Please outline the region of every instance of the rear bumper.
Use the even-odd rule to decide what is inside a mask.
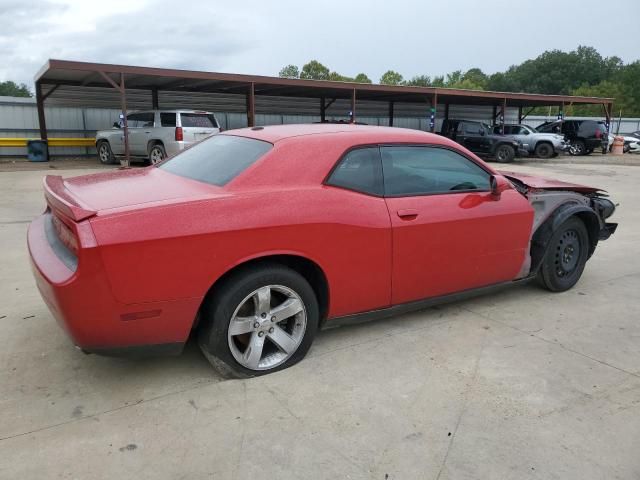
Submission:
[[[77,269],[73,271],[60,260],[51,246],[45,234],[45,215],[31,222],[28,232],[28,246],[33,274],[40,294],[59,325],[67,334],[75,345],[84,351],[108,354],[120,354],[130,352],[138,348],[144,352],[178,353],[188,337],[200,304],[201,298],[132,304],[124,304],[116,301],[106,274],[103,268],[99,248],[81,248]]]

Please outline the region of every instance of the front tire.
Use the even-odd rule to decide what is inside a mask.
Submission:
[[[515,152],[514,148],[509,145],[501,145],[496,148],[495,157],[496,161],[500,163],[508,163],[512,162],[515,157]]]
[[[589,237],[584,223],[578,218],[574,216],[565,221],[552,235],[546,254],[538,274],[538,279],[541,285],[552,292],[561,292],[570,289],[577,283],[581,276],[588,258],[589,246]]]
[[[98,158],[101,163],[105,165],[114,164],[116,161],[109,144],[107,141],[100,141],[97,146]]]
[[[551,144],[544,142],[537,144],[535,150],[535,155],[542,159],[547,159],[553,156],[554,152],[553,146]]]
[[[199,344],[206,357],[219,371],[227,376],[242,378],[262,375],[290,367],[302,359],[310,348],[319,324],[319,309],[315,293],[305,278],[295,271],[277,264],[270,264],[262,267],[242,269],[232,274],[203,305],[201,323],[198,334]]]

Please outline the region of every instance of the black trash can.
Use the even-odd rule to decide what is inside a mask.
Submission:
[[[49,160],[48,153],[48,145],[46,140],[28,140],[27,145],[28,153],[28,157],[29,161],[36,162],[45,162]]]

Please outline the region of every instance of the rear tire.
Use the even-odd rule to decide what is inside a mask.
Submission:
[[[116,163],[116,160],[110,147],[109,141],[99,141],[97,145],[97,152],[99,161],[103,164],[107,165]]]
[[[501,145],[496,148],[495,157],[496,161],[500,163],[508,163],[512,162],[515,156],[515,152],[514,148],[509,145]]]
[[[553,156],[554,152],[553,146],[551,144],[544,142],[537,144],[535,148],[535,155],[540,158],[547,159]]]
[[[576,156],[585,155],[587,151],[586,148],[584,141],[580,140],[572,140],[570,146],[570,151],[569,149],[570,154]]]
[[[157,143],[151,146],[149,150],[149,154],[148,158],[149,164],[154,165],[159,163],[165,159],[167,155],[166,154],[166,150],[162,144]]]
[[[319,324],[319,309],[315,293],[305,278],[295,271],[275,263],[259,267],[241,269],[229,276],[215,292],[206,299],[201,312],[202,318],[198,333],[198,340],[202,351],[213,366],[226,376],[244,378],[262,375],[290,367],[302,359],[310,348]]]
[[[550,241],[538,275],[538,280],[541,285],[552,292],[561,292],[570,289],[577,283],[581,276],[588,258],[589,246],[589,238],[587,230],[583,222],[578,218],[574,216],[565,221],[553,234]]]

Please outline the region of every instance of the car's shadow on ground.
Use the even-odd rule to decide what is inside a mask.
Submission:
[[[71,363],[77,379],[84,377],[84,381],[97,384],[101,382],[109,384],[113,381],[142,385],[150,388],[161,385],[174,384],[179,388],[186,385],[204,383],[215,383],[230,379],[221,373],[208,362],[200,350],[193,332],[188,340],[182,353],[176,356],[137,358],[124,358],[100,356],[94,354],[86,355],[66,345],[57,349],[59,354],[68,358],[62,363]],[[319,331],[308,357],[314,357],[379,337],[387,336],[415,328],[426,328],[444,321],[455,320],[459,312],[477,305],[478,300],[497,305],[515,296],[523,299],[544,293],[533,283],[489,293],[404,314],[391,316],[384,318],[326,328]],[[479,319],[480,324],[487,320]]]

